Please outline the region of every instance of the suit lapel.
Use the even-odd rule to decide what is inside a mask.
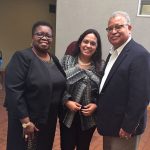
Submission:
[[[115,62],[111,69],[105,82],[103,88],[104,90],[105,87],[111,79],[114,74],[115,74],[117,69],[124,60],[126,57],[128,53],[130,45],[132,45],[129,43],[132,43],[132,39],[123,49],[122,51]]]

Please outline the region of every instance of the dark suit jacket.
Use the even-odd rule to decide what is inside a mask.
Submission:
[[[98,132],[103,135],[108,136],[118,136],[120,128],[122,128],[126,131],[133,134],[133,135],[140,134],[144,131],[146,123],[146,109],[149,102],[150,96],[150,54],[140,45],[131,39],[127,45],[124,48],[117,59],[112,68],[107,78],[100,95],[99,96],[97,114],[97,120]]]
[[[61,103],[61,99],[63,92],[65,88],[65,81],[66,81],[63,75],[64,73],[59,62],[55,56],[53,56],[53,58],[54,62],[59,70],[57,69],[52,69],[54,70],[50,71],[54,73],[49,73],[49,71],[43,62],[38,59],[30,48],[22,51],[17,51],[13,56],[11,60],[6,69],[6,82],[5,80],[6,86],[6,91],[5,106],[11,115],[15,118],[20,119],[29,116],[32,121],[34,120],[41,123],[46,122],[48,118],[48,114],[51,108],[53,111],[53,116],[57,117],[57,114],[59,103]],[[49,76],[51,75],[55,76],[55,80],[57,80],[57,84],[55,81],[55,85],[51,84],[53,83],[54,77]],[[52,98],[55,93],[57,95],[53,98]],[[54,92],[53,87],[55,87],[55,91]]]

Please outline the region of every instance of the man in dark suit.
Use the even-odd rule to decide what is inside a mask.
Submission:
[[[103,137],[103,146],[104,150],[137,150],[138,145],[140,140],[140,136],[144,131],[146,125],[146,121],[147,105],[149,104],[150,94],[150,55],[148,51],[142,46],[134,41],[131,37],[131,29],[132,29],[129,15],[125,12],[119,11],[113,13],[108,22],[108,26],[106,29],[108,33],[108,41],[112,44],[112,48],[110,51],[111,55],[105,67],[104,74],[100,86],[100,92],[97,111],[97,121],[98,131]]]

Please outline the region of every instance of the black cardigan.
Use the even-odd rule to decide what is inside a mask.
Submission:
[[[6,93],[5,102],[4,106],[7,107],[7,110],[12,113],[13,116],[20,119],[28,116],[31,118],[29,119],[38,120],[44,122],[47,120],[50,105],[51,101],[50,100],[52,96],[52,87],[53,85],[46,81],[51,79],[49,76],[48,71],[42,62],[36,57],[31,48],[26,49],[21,51],[17,51],[13,56],[11,60],[6,69],[6,76],[5,80],[6,86]],[[63,79],[65,77],[65,74],[59,63],[58,59],[53,55],[51,55],[55,64],[60,71],[57,72],[64,75]],[[65,87],[65,78],[63,83],[62,88],[60,92],[63,94]],[[59,104],[60,99],[61,101],[61,96],[60,96],[58,101],[55,102],[57,107]]]

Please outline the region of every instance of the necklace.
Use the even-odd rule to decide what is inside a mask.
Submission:
[[[91,64],[91,62],[86,63],[82,62],[80,58],[78,56],[78,61],[79,65],[84,66],[90,66]]]
[[[37,57],[42,61],[48,63],[52,62],[51,61],[50,55],[47,53],[47,55],[45,57],[39,56],[34,48],[32,48],[32,50]]]

